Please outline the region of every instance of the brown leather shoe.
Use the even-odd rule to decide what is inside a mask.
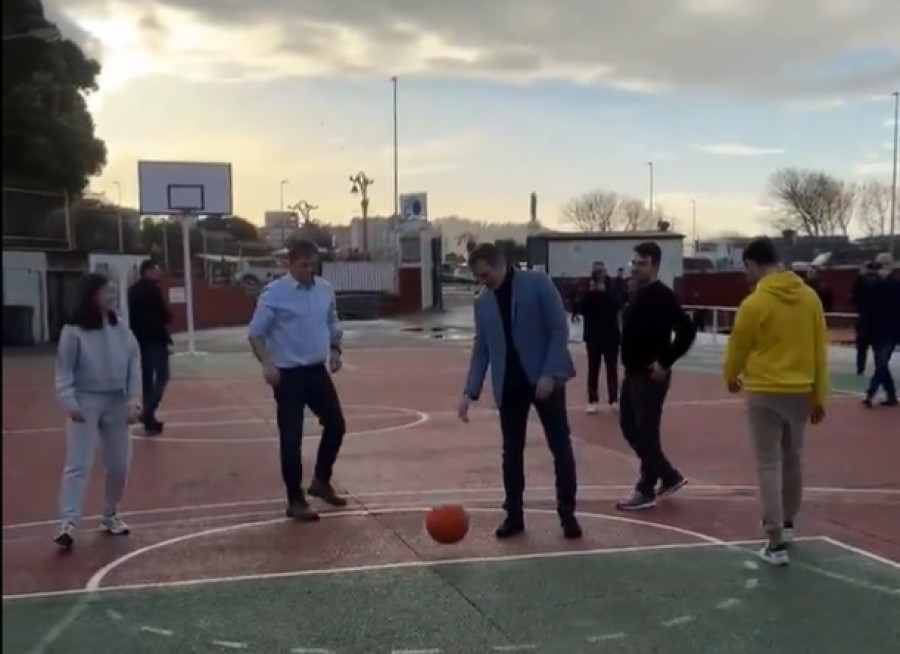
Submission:
[[[337,494],[330,483],[314,480],[311,484],[308,490],[309,495],[318,498],[334,507],[345,507],[348,503],[347,499]]]
[[[290,504],[286,511],[286,516],[300,522],[314,522],[319,520],[320,518],[319,514],[312,509],[305,501],[298,501]]]

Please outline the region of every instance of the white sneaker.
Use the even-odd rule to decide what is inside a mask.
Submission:
[[[768,543],[759,551],[758,555],[760,559],[769,564],[775,566],[787,566],[789,563],[789,558],[788,553],[784,545],[774,548]]]
[[[782,541],[786,544],[791,544],[795,541],[796,537],[796,532],[795,528],[792,524],[788,525],[786,524],[782,530]]]
[[[130,527],[117,515],[111,515],[113,516],[104,517],[101,521],[101,527],[108,533],[115,536],[126,535],[130,534]]]
[[[63,550],[70,550],[74,544],[74,539],[73,535],[75,530],[75,525],[70,522],[65,522],[61,524],[58,532],[53,541]]]
[[[599,409],[597,403],[591,403],[587,405],[586,413],[589,414],[594,414],[598,413]]]

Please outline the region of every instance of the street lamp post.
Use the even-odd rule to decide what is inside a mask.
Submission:
[[[393,114],[393,193],[394,197],[393,210],[394,219],[397,220],[399,213],[399,149],[398,145],[399,141],[398,128],[398,79],[395,75],[392,80]]]
[[[311,219],[311,212],[319,208],[318,205],[311,204],[304,200],[300,200],[295,204],[289,207],[289,209],[296,212],[302,218],[304,225],[308,224]]]
[[[693,250],[693,254],[696,256],[698,248],[697,227],[697,203],[695,199],[691,199],[692,211],[692,232]]]
[[[368,191],[368,187],[374,183],[374,179],[368,177],[365,172],[361,171],[348,178],[352,185],[351,193],[360,195],[360,202],[362,222],[362,239],[363,253],[368,256],[368,231],[367,226],[369,202]]]
[[[895,255],[897,199],[898,188],[898,125],[900,117],[900,91],[896,91],[892,94],[894,99],[893,134],[893,150],[892,173],[891,201],[890,206],[890,237],[889,250],[892,256]]]

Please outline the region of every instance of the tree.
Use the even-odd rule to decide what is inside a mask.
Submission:
[[[657,218],[663,217],[657,206],[652,217],[642,200],[598,189],[570,199],[562,210],[562,220],[582,232],[605,231],[651,231],[657,229]]]
[[[777,213],[776,226],[783,230],[791,229],[802,235],[816,237],[840,235],[847,236],[854,213],[856,195],[853,186],[824,172],[787,168],[775,172],[769,180],[769,194],[775,204]]]
[[[89,178],[101,171],[106,162],[106,146],[94,136],[95,126],[86,104],[85,95],[97,89],[96,80],[100,70],[98,62],[88,58],[75,43],[67,39],[49,40],[38,38],[11,38],[3,41],[3,107],[2,124],[3,180],[5,185],[66,192],[76,197],[86,188]],[[3,34],[25,34],[37,29],[48,30],[56,27],[45,19],[41,0],[3,0]]]
[[[457,245],[464,245],[467,258],[477,246],[478,242],[476,236],[470,232],[465,232],[460,234],[457,240]]]
[[[869,180],[860,186],[857,192],[857,199],[856,217],[867,238],[885,236],[889,233],[891,196],[892,190],[890,185],[876,180]]]

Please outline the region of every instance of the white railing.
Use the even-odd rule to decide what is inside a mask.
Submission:
[[[727,343],[727,338],[733,324],[738,308],[734,307],[699,305],[683,305],[684,310],[694,315],[700,312],[706,312],[709,320],[700,322],[698,334],[708,334],[710,344],[716,344],[721,339],[722,344]],[[853,313],[831,312],[825,314],[830,329],[844,331],[851,335],[857,314]],[[846,341],[845,345],[852,344]]]
[[[322,277],[331,283],[335,292],[380,292],[397,293],[397,265],[391,261],[337,261],[322,263]]]

